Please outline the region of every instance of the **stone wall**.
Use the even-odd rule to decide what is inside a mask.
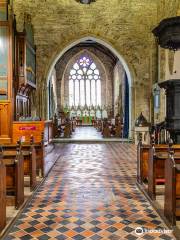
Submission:
[[[25,12],[31,14],[35,32],[35,40],[37,47],[37,68],[38,84],[37,99],[38,111],[41,116],[46,118],[47,114],[47,102],[46,98],[47,82],[48,73],[60,52],[75,41],[85,37],[91,36],[104,41],[114,48],[125,60],[131,73],[132,79],[132,125],[134,125],[134,120],[142,110],[147,119],[151,120],[151,102],[152,94],[151,89],[152,85],[157,79],[157,50],[155,41],[151,31],[163,18],[174,16],[179,12],[179,0],[125,0],[98,0],[94,3],[87,5],[80,4],[73,0],[48,0],[44,1],[40,0],[14,0],[14,8],[17,19],[18,29],[22,31],[23,25],[23,16]]]

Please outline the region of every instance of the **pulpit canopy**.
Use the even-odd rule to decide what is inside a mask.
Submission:
[[[176,16],[178,17],[173,17],[162,20],[157,27],[152,30],[153,35],[154,34],[158,41],[158,44],[163,48],[164,48],[172,50],[176,50],[180,49],[180,16]]]

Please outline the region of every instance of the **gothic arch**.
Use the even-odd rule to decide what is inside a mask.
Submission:
[[[95,37],[87,36],[88,37],[81,38],[73,42],[65,47],[62,51],[57,53],[50,66],[46,76],[48,76],[46,78],[47,90],[50,77],[55,65],[57,62],[64,54],[66,52],[73,47],[82,42],[89,40],[91,40],[103,45],[113,52],[118,58],[122,64],[126,72],[127,76],[128,83],[129,87],[129,137],[131,138],[133,134],[132,131],[134,127],[134,106],[135,104],[133,100],[134,99],[133,84],[133,79],[132,75],[130,71],[130,68],[127,63],[117,50],[109,43],[101,39]],[[48,100],[49,99],[47,96],[47,102]],[[49,117],[49,113],[47,113],[48,115]],[[49,102],[46,103],[50,104],[49,103]]]

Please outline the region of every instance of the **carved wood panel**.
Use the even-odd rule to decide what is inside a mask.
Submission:
[[[0,105],[0,143],[3,142],[3,143],[10,142],[10,141],[11,135],[10,137],[11,129],[11,103],[9,102],[1,102]]]

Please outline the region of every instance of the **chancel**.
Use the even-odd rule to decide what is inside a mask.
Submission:
[[[15,239],[25,240],[32,239],[42,240],[51,239],[95,240],[122,239],[179,239],[180,233],[180,3],[176,0],[151,1],[143,0],[120,1],[114,0],[69,0],[63,1],[43,0],[0,0],[0,239],[6,240]]]

